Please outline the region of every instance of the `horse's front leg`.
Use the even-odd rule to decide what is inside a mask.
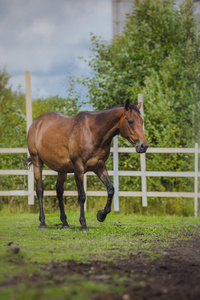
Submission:
[[[102,182],[103,182],[107,189],[108,197],[106,205],[104,209],[103,210],[99,210],[97,214],[97,219],[99,222],[103,222],[105,219],[107,215],[107,214],[111,212],[111,206],[114,193],[114,188],[109,178],[105,163],[103,165],[96,170],[96,172],[95,172]]]
[[[74,171],[76,183],[78,191],[78,199],[80,206],[80,217],[79,219],[81,226],[80,230],[86,230],[89,228],[87,228],[85,216],[84,211],[84,205],[86,198],[85,192],[84,189],[83,180],[84,174],[84,170],[83,166],[79,165],[77,165],[74,167]]]

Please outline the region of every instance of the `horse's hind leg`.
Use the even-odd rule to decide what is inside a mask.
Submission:
[[[42,173],[43,163],[39,157],[37,156],[35,156],[33,160],[32,158],[33,163],[34,175],[36,182],[36,191],[37,197],[39,201],[40,213],[39,217],[40,223],[39,229],[47,229],[47,227],[45,223],[45,217],[43,207],[43,192],[42,177]]]
[[[108,197],[106,205],[104,209],[103,210],[99,210],[97,214],[97,219],[99,222],[103,222],[105,219],[108,213],[110,213],[111,209],[112,200],[114,193],[114,188],[109,178],[108,174],[105,163],[101,168],[99,168],[96,172],[97,175],[104,184],[105,185],[107,189]]]
[[[86,198],[86,197],[84,189],[83,181],[84,173],[84,169],[82,165],[78,165],[78,164],[74,166],[74,171],[76,183],[78,191],[78,199],[80,206],[80,216],[79,221],[81,225],[80,231],[81,230],[86,230],[89,228],[87,228],[85,216],[84,211],[84,205]]]
[[[64,190],[63,186],[67,175],[66,173],[58,173],[58,177],[56,187],[57,195],[58,201],[59,199],[60,214],[60,218],[63,224],[62,228],[65,229],[69,229],[70,227],[68,223],[67,222],[66,213],[65,215],[63,200],[63,196]]]

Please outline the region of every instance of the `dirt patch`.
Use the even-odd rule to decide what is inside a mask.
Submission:
[[[200,235],[194,235],[191,241],[185,241],[174,243],[174,245],[167,249],[160,248],[155,246],[152,250],[153,255],[145,254],[141,252],[130,256],[127,260],[117,260],[113,262],[107,262],[93,261],[89,263],[84,263],[73,261],[64,261],[59,263],[43,264],[38,264],[38,267],[42,269],[41,278],[32,274],[31,280],[31,284],[38,285],[43,284],[41,283],[49,280],[57,285],[62,284],[71,276],[81,276],[83,280],[91,280],[97,282],[101,282],[112,285],[123,285],[125,292],[121,295],[113,293],[97,293],[93,296],[95,300],[107,300],[114,299],[118,300],[157,299],[161,300],[168,299],[189,300],[200,300]],[[24,280],[23,276],[16,275],[13,281],[16,284]]]

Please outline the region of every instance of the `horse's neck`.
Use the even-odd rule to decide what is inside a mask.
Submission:
[[[114,136],[118,134],[119,132],[119,123],[124,111],[123,107],[118,107],[114,108],[97,113],[96,118],[97,116],[96,122],[97,120],[96,124],[98,127],[98,129],[97,129],[99,137],[102,141],[102,143],[104,143],[111,142]]]

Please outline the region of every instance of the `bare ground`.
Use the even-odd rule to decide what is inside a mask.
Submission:
[[[38,268],[42,268],[41,277],[32,273],[31,282],[32,285],[39,285],[46,280],[50,280],[57,285],[62,285],[70,277],[76,275],[81,276],[83,280],[90,280],[96,282],[106,283],[112,285],[118,285],[119,280],[123,286],[125,291],[122,295],[113,293],[104,293],[100,292],[93,295],[95,300],[119,300],[142,299],[146,300],[157,299],[162,300],[166,299],[189,300],[200,300],[200,234],[195,234],[190,241],[174,242],[174,245],[167,249],[160,248],[155,246],[151,248],[154,256],[142,253],[131,254],[127,260],[123,260],[119,259],[112,262],[91,261],[90,263],[83,263],[75,261],[64,261],[59,263],[43,264],[38,264]],[[23,275],[15,275],[12,282],[4,282],[5,285],[16,284],[24,280]],[[124,278],[123,283],[119,278]]]

